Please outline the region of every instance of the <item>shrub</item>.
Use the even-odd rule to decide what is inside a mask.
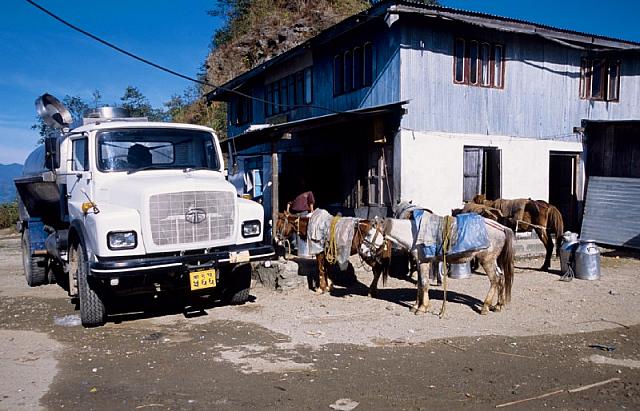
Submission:
[[[17,202],[8,203],[0,204],[0,229],[11,228],[9,227],[15,228],[16,223],[19,219],[18,206]]]

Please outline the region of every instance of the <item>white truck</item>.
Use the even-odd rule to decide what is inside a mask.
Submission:
[[[19,198],[24,270],[28,284],[34,286],[54,281],[62,285],[79,305],[81,321],[85,327],[105,324],[111,301],[123,295],[168,291],[214,295],[231,304],[243,303],[248,299],[251,280],[248,262],[273,257],[273,247],[263,242],[264,212],[262,206],[256,202],[239,197],[234,186],[227,181],[219,142],[212,129],[196,125],[154,122],[139,118],[129,118],[121,109],[104,107],[88,113],[81,126],[69,130],[72,115],[55,97],[45,94],[36,100],[37,111],[46,124],[59,130],[30,154],[25,163],[23,175],[15,180]]]

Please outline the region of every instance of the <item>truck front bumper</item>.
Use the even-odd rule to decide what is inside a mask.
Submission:
[[[255,247],[235,250],[214,251],[207,253],[191,255],[149,257],[125,259],[100,259],[99,261],[90,263],[90,273],[92,277],[103,279],[119,277],[137,276],[162,272],[177,272],[210,267],[214,267],[267,259],[275,255],[273,247],[269,245],[260,245]]]

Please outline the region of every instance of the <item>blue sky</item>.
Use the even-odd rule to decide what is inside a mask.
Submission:
[[[0,18],[0,163],[22,162],[35,145],[39,137],[30,127],[35,121],[34,100],[45,91],[61,98],[65,95],[78,95],[89,101],[93,90],[101,91],[103,103],[117,103],[127,85],[137,86],[155,107],[159,107],[173,95],[182,93],[190,84],[186,81],[137,62],[69,29],[22,0],[5,0]],[[71,22],[131,52],[190,76],[197,74],[207,54],[212,33],[221,22],[205,13],[214,5],[214,0],[157,0],[151,1],[129,0],[113,0],[106,2],[90,2],[78,0],[35,0],[41,5]],[[522,19],[553,26],[640,42],[640,24],[636,21],[640,11],[640,0],[440,0],[443,5]]]

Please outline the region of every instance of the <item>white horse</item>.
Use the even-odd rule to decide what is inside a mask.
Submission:
[[[491,309],[498,311],[510,301],[514,274],[514,250],[513,245],[514,235],[512,230],[491,220],[484,219],[490,243],[488,248],[447,257],[447,262],[456,264],[465,263],[476,257],[482,266],[490,281],[490,288],[480,313],[484,315]],[[383,236],[379,234],[373,226],[366,235],[365,240],[360,247],[360,252],[363,256],[372,255],[377,252],[377,247],[382,247],[385,239],[410,252],[414,258],[418,258],[416,243],[418,231],[413,220],[385,218],[384,223]],[[419,259],[417,299],[411,311],[417,314],[427,312],[429,305],[429,298],[428,294],[429,282],[428,275],[432,261],[442,261],[442,255],[429,260]],[[497,292],[498,298],[497,304],[493,306],[494,297]],[[504,275],[499,274],[497,267],[501,269]]]

